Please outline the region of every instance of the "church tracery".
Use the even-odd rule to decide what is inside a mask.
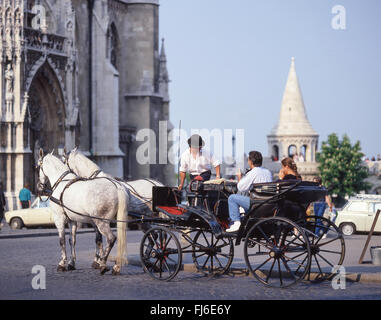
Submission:
[[[118,69],[117,65],[118,61],[117,62],[118,50],[118,36],[116,28],[114,23],[112,23],[108,29],[107,34],[107,56],[111,63],[115,68],[116,69]]]
[[[3,0],[0,5],[0,57],[1,69],[4,77],[0,83],[1,87],[0,96],[3,101],[0,111],[0,154],[3,150],[15,157],[23,157],[23,161],[14,162],[17,167],[7,169],[34,176],[33,171],[34,156],[37,146],[46,149],[51,149],[58,145],[74,145],[77,121],[71,117],[79,107],[78,90],[67,90],[73,83],[78,74],[73,67],[76,63],[76,50],[74,40],[74,15],[71,0],[50,1],[46,0]],[[7,181],[7,188],[10,192],[22,185],[24,181],[16,180],[18,176],[13,173],[12,178]],[[38,18],[41,13],[36,5],[45,10],[47,14],[45,22]],[[62,24],[58,23],[57,16],[68,23]],[[67,137],[72,137],[73,141],[66,141]]]

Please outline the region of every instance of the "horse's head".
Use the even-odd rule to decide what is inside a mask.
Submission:
[[[78,149],[77,145],[74,149],[68,152],[67,151],[66,147],[64,147],[64,151],[62,157],[62,162],[69,167],[71,171],[74,171],[70,168],[70,164],[73,165],[73,158],[76,154]]]
[[[63,159],[61,159],[64,164],[69,165],[69,161],[70,155],[74,155],[75,153],[76,151],[77,153],[78,147],[76,147],[72,150],[71,151],[67,151],[66,147],[64,147],[62,158]]]
[[[65,159],[64,164],[65,164],[69,167],[70,171],[79,176],[87,178],[92,177],[92,176],[96,171],[100,170],[100,167],[95,163],[89,159],[79,150],[78,151],[78,147],[75,147],[74,149],[67,153],[65,151]]]
[[[49,156],[53,154],[54,150],[49,154],[45,156],[43,151],[40,147],[39,154],[39,158],[36,167],[37,171],[38,169],[39,179],[37,184],[37,188],[38,194],[42,194],[46,192],[50,188],[50,184],[49,179],[44,170],[44,166],[45,162],[47,156]]]
[[[65,146],[63,152],[63,153],[61,157],[61,159],[64,164],[68,165],[68,160],[70,152],[67,152],[67,150]]]
[[[37,188],[38,194],[41,194],[45,188],[47,184],[48,178],[45,174],[43,169],[44,155],[42,148],[40,148],[39,153],[39,158],[37,162],[36,169],[38,172],[39,179],[37,183]]]

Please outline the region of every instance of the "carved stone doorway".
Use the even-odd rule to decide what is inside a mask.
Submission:
[[[65,145],[65,107],[64,100],[60,84],[54,72],[48,63],[45,63],[36,74],[32,82],[28,93],[29,97],[29,107],[30,121],[29,125],[30,147],[32,151],[30,162],[31,166],[29,173],[30,185],[34,194],[38,180],[38,173],[35,169],[38,157],[40,147],[46,153]]]

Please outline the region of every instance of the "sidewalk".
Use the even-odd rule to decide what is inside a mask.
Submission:
[[[358,263],[359,259],[368,235],[356,235],[345,237],[346,251],[345,258],[343,264],[346,274],[346,279],[350,281],[369,283],[381,283],[381,265],[375,265],[371,264],[370,249],[371,246],[381,245],[381,235],[373,235],[365,255],[363,264]],[[29,229],[13,230],[5,223],[0,233],[0,239],[13,239],[31,237],[37,237],[58,236],[57,229]],[[128,263],[132,265],[141,267],[139,251],[141,237],[141,231],[128,231]],[[231,268],[236,275],[247,275],[246,266],[243,251],[243,243],[239,246],[234,248],[234,259]],[[193,264],[191,255],[189,254],[183,256],[183,270],[190,272],[198,272]],[[77,231],[78,234],[92,233],[94,230],[90,228],[84,228]],[[68,229],[65,234],[69,234]],[[113,260],[112,255],[109,260]]]

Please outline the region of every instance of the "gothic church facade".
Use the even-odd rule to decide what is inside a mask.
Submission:
[[[174,177],[173,165],[159,164],[159,151],[150,163],[141,164],[136,158],[136,152],[141,144],[135,137],[141,129],[149,129],[155,134],[153,144],[159,146],[159,130],[172,130],[169,120],[169,99],[168,86],[169,82],[164,45],[159,39],[159,0],[0,0],[0,179],[3,183],[10,209],[18,207],[17,194],[27,181],[34,192],[37,176],[34,169],[39,148],[43,148],[45,152],[56,150],[60,155],[65,147],[69,150],[76,146],[100,165],[104,171],[127,180],[149,177],[157,179],[166,184],[171,184]]]

